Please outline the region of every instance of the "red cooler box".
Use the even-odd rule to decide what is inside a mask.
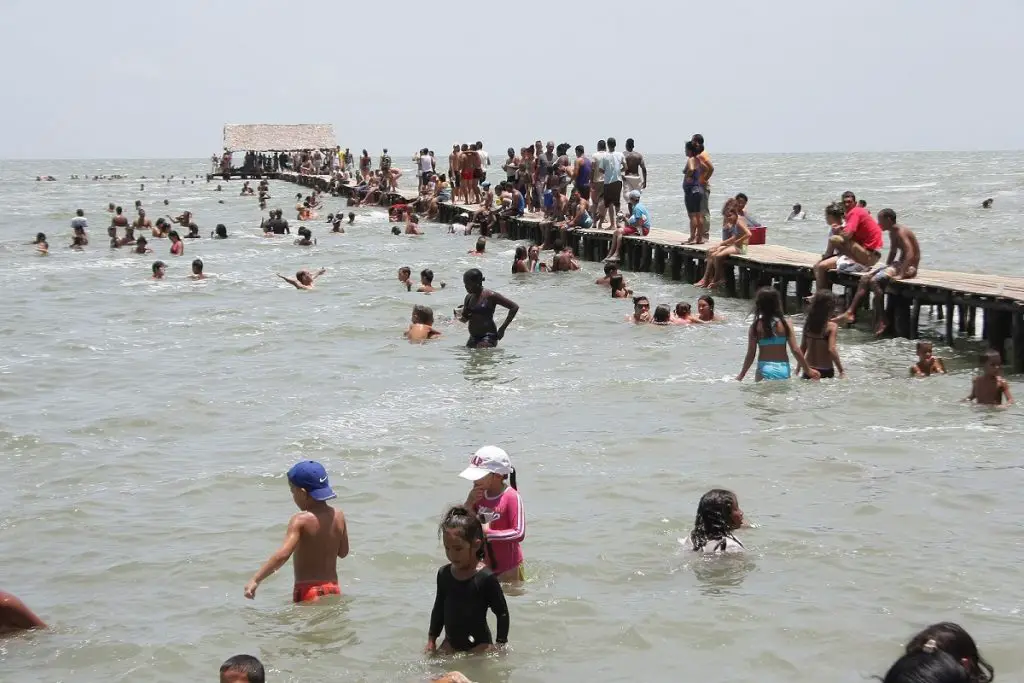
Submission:
[[[764,245],[766,242],[766,226],[750,227],[750,234],[749,245]]]

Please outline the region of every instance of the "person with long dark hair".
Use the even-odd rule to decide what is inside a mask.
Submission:
[[[799,364],[806,375],[813,379],[820,379],[820,372],[808,365],[803,353],[797,345],[792,325],[783,315],[781,296],[777,290],[771,287],[764,287],[758,291],[755,300],[755,318],[748,331],[748,348],[742,369],[736,379],[741,382],[757,357],[757,368],[754,381],[790,379],[791,371],[787,347]]]

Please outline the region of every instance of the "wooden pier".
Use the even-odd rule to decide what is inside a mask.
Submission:
[[[978,337],[977,312],[982,310],[980,338],[1000,353],[1014,372],[1024,372],[1024,278],[921,269],[915,279],[887,282],[884,307],[890,333],[909,339],[918,339],[922,311],[944,321],[944,342],[953,347],[957,336],[968,339]],[[729,256],[724,263],[725,293],[732,297],[752,298],[759,288],[770,285],[780,291],[785,307],[810,295],[814,288],[813,265],[820,259],[817,254],[774,245],[750,245],[746,254]],[[688,234],[654,228],[647,237],[626,236],[622,244],[620,268],[625,271],[650,272],[693,284],[702,278],[708,245],[682,245]],[[536,214],[499,220],[500,235],[515,240],[525,240],[550,247],[555,238],[565,238],[578,258],[599,262],[608,255],[612,238],[611,230],[560,231],[552,222]],[[474,216],[482,207],[441,203],[438,220],[443,223],[455,223],[463,215]],[[860,275],[830,271],[831,282],[844,288],[845,302],[849,303],[860,281]],[[274,178],[326,190],[330,177],[277,173]],[[415,199],[415,191],[390,192],[389,203]],[[863,309],[868,312],[871,296],[863,299]],[[341,195],[351,194],[351,188],[343,185]]]

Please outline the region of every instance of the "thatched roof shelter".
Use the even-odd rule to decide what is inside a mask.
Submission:
[[[334,148],[337,144],[332,124],[292,124],[288,125],[268,124],[229,124],[224,126],[224,151],[258,151],[262,152],[273,151],[277,152],[314,149]]]

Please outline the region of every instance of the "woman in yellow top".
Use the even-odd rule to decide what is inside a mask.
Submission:
[[[725,220],[725,226],[723,230],[723,241],[718,245],[707,250],[706,257],[706,266],[704,276],[695,286],[701,288],[711,289],[724,283],[724,260],[731,255],[738,254],[745,254],[751,234],[745,218],[739,214],[737,209],[735,205],[726,207]]]

